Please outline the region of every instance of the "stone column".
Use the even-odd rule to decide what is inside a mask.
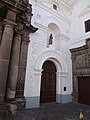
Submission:
[[[16,33],[14,39],[12,47],[11,59],[10,63],[9,72],[8,79],[7,92],[7,96],[6,94],[7,99],[14,99],[15,98],[16,88],[17,79],[18,73],[19,58],[20,52],[21,39],[21,35],[18,33]]]
[[[11,17],[12,13],[11,11],[8,11],[6,21],[5,19],[5,24],[3,33],[0,47],[0,102],[1,104],[4,100],[6,86],[7,80],[8,70],[10,57],[11,51],[12,42],[13,38],[13,30],[14,24],[10,19],[9,21],[9,17]],[[14,21],[16,14],[13,14],[12,18],[13,20]]]
[[[2,25],[0,23],[0,43],[1,45],[1,41],[2,33]]]
[[[23,34],[22,39],[21,50],[20,55],[19,68],[18,74],[18,78],[16,92],[16,97],[19,98],[23,98],[24,96],[24,88],[25,78],[26,68],[27,58],[27,54],[29,41],[29,37],[28,37],[24,35]]]
[[[4,29],[4,33],[3,33],[1,45],[0,50],[0,101],[4,100],[5,90],[7,78],[8,70],[10,55],[11,50],[13,35],[13,26],[12,26],[8,24],[6,24]]]

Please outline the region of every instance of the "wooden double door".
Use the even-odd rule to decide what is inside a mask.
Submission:
[[[56,68],[54,64],[52,64],[54,63],[50,61],[46,61],[43,65],[42,69],[43,69],[42,75],[41,78],[41,88],[40,99],[40,103],[45,103],[56,102]]]
[[[78,102],[81,103],[85,104],[90,105],[90,76],[86,76],[84,77],[78,77]]]

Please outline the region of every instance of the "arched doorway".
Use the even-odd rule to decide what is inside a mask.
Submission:
[[[46,61],[46,63],[45,61],[42,67],[43,71],[42,72],[41,80],[41,84],[40,99],[40,103],[43,103],[56,102],[56,68],[54,64],[52,64],[54,63],[50,61]]]

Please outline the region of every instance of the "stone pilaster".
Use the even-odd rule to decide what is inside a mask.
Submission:
[[[16,108],[12,109],[12,106],[17,106],[17,108],[19,104],[20,108],[24,106],[25,105],[21,105],[25,102],[24,99],[23,99],[19,97],[23,97],[24,88],[25,72],[26,68],[27,54],[28,44],[29,40],[28,35],[25,34],[26,33],[36,32],[36,30],[38,29],[31,25],[32,9],[31,5],[29,4],[29,0],[0,0],[0,111],[0,118],[3,119],[4,119],[6,113],[8,116],[7,105],[8,105],[10,114],[11,113],[13,113]],[[20,36],[20,34],[16,34],[15,28],[19,28],[18,27],[21,23],[22,25],[19,29],[24,31],[24,33],[23,37]],[[8,101],[4,98],[6,97],[10,99],[13,98],[15,98],[15,92],[19,99],[15,99],[15,101]],[[16,84],[17,82],[17,86]],[[17,90],[17,94],[16,92]],[[24,29],[25,28],[27,29]],[[5,104],[2,104],[3,103]]]
[[[21,34],[20,33],[16,33],[14,39],[12,47],[12,50],[10,63],[9,72],[8,79],[7,92],[7,96],[6,94],[7,99],[14,99],[15,98],[16,88],[17,79],[18,73],[19,58],[20,52],[21,38]],[[22,32],[20,31],[16,30],[19,32]]]
[[[22,39],[21,49],[20,56],[19,66],[18,77],[17,86],[16,93],[16,97],[23,98],[24,96],[23,97],[24,93],[24,89],[25,77],[26,70],[27,58],[27,54],[29,41],[29,37],[28,36],[24,34],[22,37]]]
[[[11,51],[12,42],[13,38],[13,34],[14,22],[16,15],[16,14],[11,11],[8,11],[7,16],[5,22],[5,24],[3,33],[0,47],[0,102],[1,104],[4,100],[5,93],[7,80],[8,70],[10,57]],[[11,22],[10,18],[13,13],[12,19],[14,20],[12,21]]]
[[[2,29],[2,24],[0,24],[0,44],[1,44],[2,32],[3,34]]]

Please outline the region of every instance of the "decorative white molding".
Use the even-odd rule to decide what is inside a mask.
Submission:
[[[43,31],[47,31],[48,29],[49,28],[39,23],[35,22],[35,24],[38,28],[39,26],[39,30],[40,29]]]
[[[65,9],[69,11],[71,11],[71,10],[75,4],[76,4],[81,0],[36,0],[43,3],[43,4],[50,3],[48,4],[55,3],[60,6],[61,6]]]
[[[60,19],[64,21],[69,24],[71,23],[71,22],[70,18],[65,15],[63,11],[64,9],[60,9],[60,12],[62,10],[63,16],[58,12],[54,10],[49,7],[48,7],[44,4],[41,2],[37,1],[36,4],[38,6],[51,14]],[[63,6],[62,5],[62,7],[63,7]]]
[[[82,0],[63,0],[66,1],[73,9],[73,5],[74,6],[80,1]]]
[[[39,75],[43,75],[41,74],[43,70],[44,69],[39,70],[41,69],[35,69],[34,74]]]
[[[85,8],[80,14],[79,17],[81,17],[89,13],[90,13],[90,5],[89,5],[86,7]]]
[[[39,69],[41,70],[42,68],[43,63],[47,60],[49,60],[53,61],[56,65],[57,71],[60,72],[67,74],[68,74],[68,69],[67,64],[64,58],[61,53],[53,50],[47,50],[43,52],[39,54],[39,55],[36,59],[34,68],[36,69],[34,70]]]
[[[67,3],[62,0],[47,0],[49,1],[43,0],[36,0],[38,1],[44,3],[42,4],[47,3],[52,4],[53,3],[57,3],[55,4],[60,5],[64,7],[65,9],[70,10],[71,10],[71,8]]]
[[[61,33],[60,32],[60,37],[61,39],[69,42],[70,41],[70,37],[68,37],[65,35]]]
[[[57,74],[57,77],[67,77],[68,75],[68,73],[60,72],[55,73]]]

